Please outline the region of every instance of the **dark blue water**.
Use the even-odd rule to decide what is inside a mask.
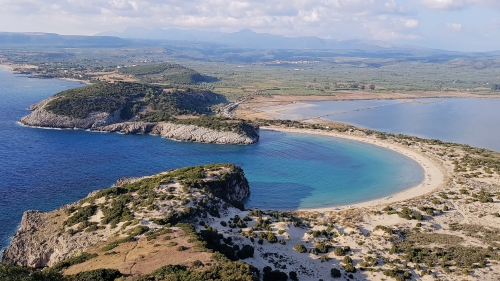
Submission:
[[[96,133],[78,130],[55,130],[31,128],[21,126],[15,122],[28,113],[27,107],[62,90],[80,86],[76,83],[58,80],[31,79],[0,70],[0,226],[0,248],[5,247],[19,222],[23,212],[29,209],[48,211],[86,196],[90,191],[111,186],[118,178],[149,175],[180,167],[218,162],[232,162],[243,167],[251,186],[251,195],[246,206],[280,209],[288,209],[342,205],[379,198],[418,184],[424,177],[417,163],[397,153],[371,145],[326,137],[263,131],[259,143],[251,146],[223,145],[178,142],[147,135],[125,135],[105,133]]]
[[[322,118],[385,132],[404,134],[451,142],[467,144],[478,147],[500,151],[500,121],[500,98],[452,98],[448,99],[438,98],[430,98],[428,99],[417,99],[412,102],[405,102],[401,100],[376,100],[311,102],[305,103],[313,106],[297,108],[296,104],[279,114],[275,114],[273,117],[289,119],[301,119],[322,116]]]

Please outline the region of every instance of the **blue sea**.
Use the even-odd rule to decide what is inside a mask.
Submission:
[[[362,143],[320,136],[293,134],[262,130],[260,142],[252,146],[223,145],[179,142],[148,135],[123,135],[112,133],[98,133],[79,130],[59,130],[24,127],[16,122],[28,113],[28,106],[63,90],[83,86],[73,82],[51,79],[32,79],[22,75],[15,75],[0,68],[0,226],[0,249],[7,246],[19,223],[23,212],[30,209],[46,211],[56,209],[61,205],[79,200],[94,190],[109,187],[120,177],[139,177],[185,166],[221,162],[235,163],[243,168],[250,183],[251,193],[246,206],[270,209],[290,209],[344,205],[383,197],[416,185],[423,180],[423,172],[416,162],[402,155],[386,149]]]
[[[279,114],[274,114],[273,117],[284,119],[299,119],[321,117],[327,120],[336,121],[379,131],[400,134],[404,134],[445,141],[465,144],[493,150],[500,152],[500,116],[500,98],[427,98],[426,99],[404,100],[367,100],[307,102],[308,107],[298,107],[298,104],[273,107],[286,109]]]

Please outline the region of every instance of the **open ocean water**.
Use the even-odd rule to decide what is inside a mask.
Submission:
[[[345,205],[383,197],[416,185],[423,180],[423,171],[416,162],[402,155],[386,149],[362,143],[320,136],[292,134],[262,130],[260,142],[252,146],[223,145],[179,142],[148,135],[123,135],[112,133],[97,133],[80,130],[55,130],[24,127],[16,121],[28,114],[27,107],[60,91],[82,85],[73,82],[51,79],[30,79],[23,75],[15,75],[0,68],[0,226],[0,250],[7,246],[19,223],[23,212],[30,209],[48,211],[83,198],[91,191],[111,186],[118,178],[150,175],[167,170],[186,166],[219,162],[230,162],[242,166],[251,185],[251,194],[246,206],[268,209],[289,209]]]

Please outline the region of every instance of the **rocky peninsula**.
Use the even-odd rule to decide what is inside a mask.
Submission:
[[[86,129],[93,131],[110,132],[117,132],[125,134],[153,134],[176,140],[212,143],[249,145],[257,142],[259,138],[259,127],[244,121],[203,115],[180,119],[175,117],[180,114],[201,114],[210,113],[207,108],[215,103],[218,98],[218,94],[202,92],[193,92],[165,93],[162,89],[150,87],[133,83],[104,83],[104,85],[93,85],[62,92],[29,107],[32,113],[20,119],[20,123],[29,126],[48,128]],[[148,96],[142,92],[155,91],[159,98]],[[99,99],[101,106],[94,106],[95,99]],[[116,93],[110,95],[108,91],[115,91]]]

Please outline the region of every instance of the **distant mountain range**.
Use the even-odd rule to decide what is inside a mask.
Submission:
[[[378,51],[396,49],[400,50],[405,49],[409,50],[426,49],[421,47],[405,45],[397,45],[383,41],[371,40],[339,40],[323,39],[311,36],[289,37],[264,33],[256,33],[249,29],[244,29],[238,32],[229,33],[192,30],[184,30],[176,28],[163,29],[159,28],[155,28],[129,27],[122,32],[108,31],[96,34],[99,36],[114,36],[122,38],[136,39],[171,40],[195,42],[206,42],[230,45],[234,47],[242,47],[252,49],[304,49],[327,50],[343,50],[350,49],[368,51]]]
[[[11,45],[11,46],[28,45],[40,46],[63,47],[119,47],[131,44],[128,41],[117,37],[103,36],[90,36],[68,35],[61,35],[53,33],[22,33],[0,32],[0,46]]]

